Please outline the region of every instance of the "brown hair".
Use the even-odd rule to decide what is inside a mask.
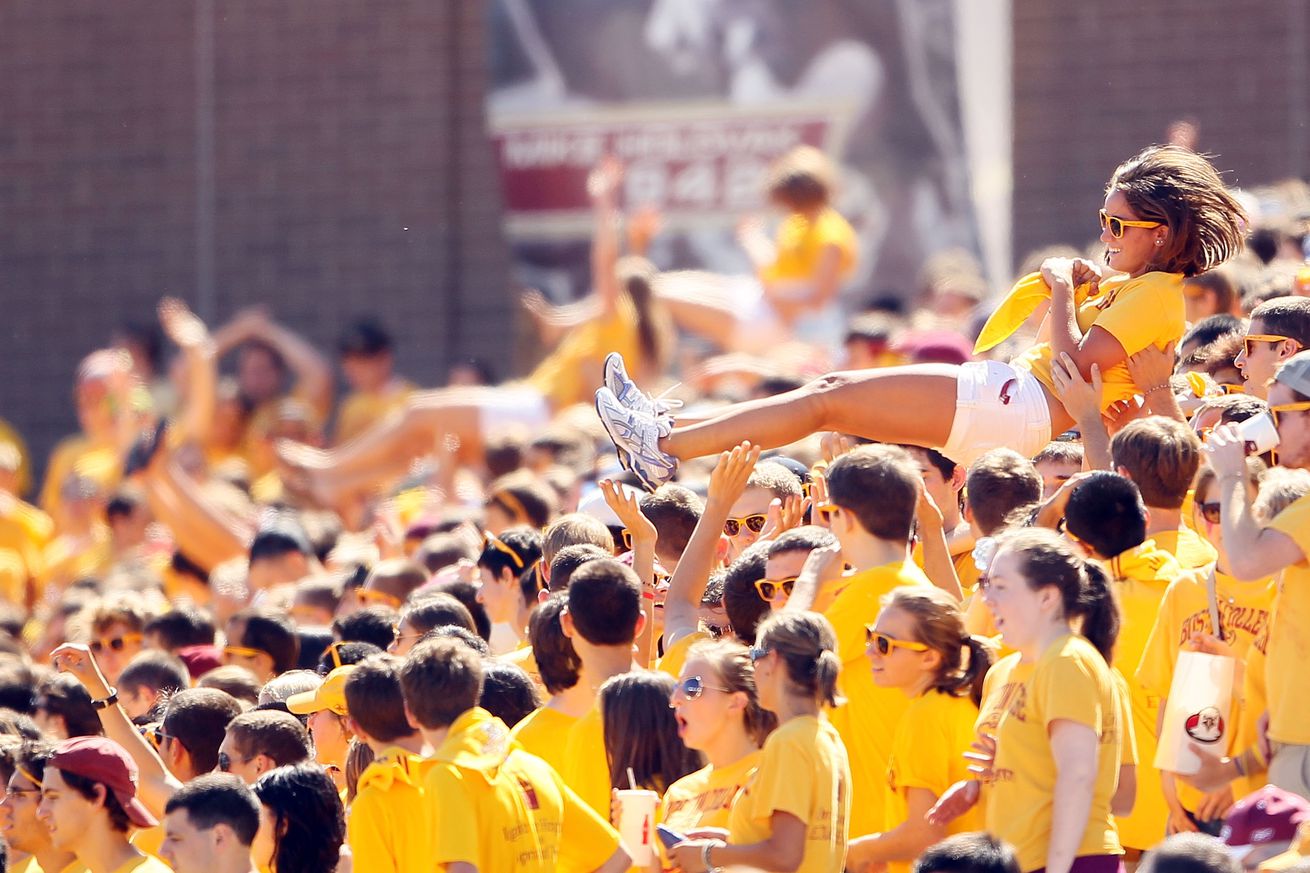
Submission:
[[[1281,335],[1296,341],[1303,348],[1310,348],[1310,299],[1291,296],[1280,296],[1266,301],[1255,307],[1250,316],[1251,323],[1259,319],[1265,332],[1272,335]]]
[[[670,483],[664,485],[642,499],[640,505],[641,513],[657,528],[659,550],[681,556],[684,551],[704,509],[703,501],[691,490],[682,486]]]
[[[731,693],[744,693],[747,698],[747,705],[743,713],[743,723],[748,734],[761,746],[777,725],[776,716],[759,705],[753,666],[749,657],[749,650],[740,644],[726,640],[700,642],[692,646],[687,653],[686,660],[702,659],[708,662],[717,675],[716,679],[723,689]]]
[[[1194,431],[1183,422],[1160,416],[1152,416],[1131,422],[1115,434],[1110,443],[1111,460],[1115,468],[1122,467],[1138,487],[1145,505],[1168,509],[1180,509],[1201,463],[1201,444]]]
[[[1254,504],[1253,509],[1257,517],[1267,522],[1272,520],[1289,505],[1310,492],[1310,471],[1279,467],[1269,469],[1261,481],[1260,489]]]
[[[1257,492],[1268,469],[1264,462],[1255,456],[1245,458],[1246,476],[1246,483],[1251,493]],[[1194,492],[1197,498],[1196,504],[1200,505],[1200,496],[1217,480],[1217,474],[1214,469],[1208,466],[1203,466],[1197,477]]]
[[[785,499],[791,497],[800,497],[802,493],[800,482],[796,475],[786,467],[778,463],[765,460],[757,463],[748,479],[747,488],[761,488],[769,492],[774,498]]]
[[[404,710],[404,698],[399,677],[402,660],[388,654],[372,655],[358,663],[345,681],[344,692],[348,714],[365,734],[374,739],[386,743],[413,736],[416,731],[409,723]]]
[[[1168,145],[1149,147],[1116,168],[1106,188],[1106,194],[1117,191],[1123,194],[1130,208],[1143,220],[1161,222],[1170,230],[1148,268],[1192,277],[1218,266],[1242,250],[1247,218],[1241,204],[1225,187],[1222,179],[1207,158],[1183,147]]]
[[[668,674],[651,671],[633,671],[612,677],[601,686],[598,697],[603,724],[605,749],[612,785],[627,785],[630,772],[637,786],[663,794],[672,783],[705,766],[699,752],[688,749],[679,737],[676,719],[669,705],[675,682]]]
[[[1007,518],[1018,509],[1039,501],[1043,491],[1042,479],[1032,462],[1011,449],[995,449],[984,454],[971,467],[966,479],[966,502],[973,519],[984,536],[993,535],[1005,526]]]
[[[439,638],[422,641],[410,652],[400,669],[400,682],[405,702],[415,720],[427,730],[435,730],[449,726],[464,712],[476,706],[481,696],[484,680],[481,655],[456,639]]]
[[[865,531],[877,538],[892,541],[908,541],[913,527],[918,502],[923,486],[919,467],[907,452],[898,446],[882,445],[859,446],[836,459],[827,470],[827,487],[829,498],[833,503],[852,513]]]
[[[553,695],[558,694],[576,685],[580,674],[581,662],[569,638],[563,632],[559,618],[567,605],[567,596],[557,591],[538,606],[531,614],[528,628],[529,640],[542,682],[547,692]]]
[[[542,543],[542,560],[547,566],[551,565],[556,555],[563,549],[572,545],[591,544],[603,549],[608,556],[613,554],[615,545],[613,536],[603,522],[589,515],[581,513],[569,513],[556,519],[547,526],[543,534]]]
[[[614,268],[619,286],[631,302],[636,312],[638,339],[645,361],[646,372],[659,374],[663,372],[669,362],[676,339],[676,332],[672,317],[655,293],[655,283],[658,276],[658,268],[650,261],[643,257],[630,255],[619,259]]]
[[[841,701],[837,693],[837,680],[842,665],[837,650],[836,634],[828,620],[820,614],[811,612],[779,612],[765,619],[758,629],[758,646],[778,655],[796,692],[829,706],[837,706]]]
[[[820,150],[811,146],[803,145],[794,148],[779,158],[770,169],[767,187],[768,198],[775,200],[787,208],[798,211],[825,206],[830,201],[835,181],[831,162]]]
[[[934,587],[918,585],[897,587],[882,599],[882,610],[898,609],[910,616],[915,622],[915,642],[920,642],[939,654],[941,661],[931,689],[955,697],[968,695],[976,707],[981,703],[984,678],[994,659],[993,650],[981,638],[970,635],[965,628],[963,615],[957,602],[943,591]]]
[[[526,525],[540,530],[549,523],[557,508],[555,493],[530,472],[520,470],[502,476],[490,484],[486,503],[499,505],[512,518],[512,523]]]

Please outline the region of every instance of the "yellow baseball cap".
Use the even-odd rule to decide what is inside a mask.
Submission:
[[[286,699],[285,704],[292,714],[303,715],[325,710],[329,710],[340,715],[348,714],[344,689],[347,678],[355,669],[355,665],[345,665],[332,670],[317,689],[292,695]]]

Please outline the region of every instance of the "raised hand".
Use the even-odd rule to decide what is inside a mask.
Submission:
[[[731,507],[743,494],[761,452],[761,448],[745,441],[729,451],[721,453],[719,461],[710,476],[707,494],[707,503],[711,501],[722,507]]]

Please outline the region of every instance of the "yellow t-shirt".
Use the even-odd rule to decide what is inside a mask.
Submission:
[[[579,719],[546,705],[533,711],[511,729],[511,737],[529,753],[541,758],[562,774],[566,765],[566,744],[562,739]]]
[[[447,737],[433,755],[424,788],[433,814],[430,852],[423,864],[406,870],[442,869],[442,865],[466,861],[481,871],[518,871],[542,873],[594,870],[612,856],[619,844],[617,831],[578,797],[547,763],[514,744],[504,723],[477,707],[464,713],[451,725]]]
[[[545,397],[554,411],[579,403],[590,403],[596,387],[602,383],[602,362],[610,352],[622,353],[630,373],[639,373],[644,360],[638,334],[638,314],[631,302],[621,296],[613,313],[573,328],[554,351],[527,377],[526,382]]]
[[[729,815],[729,842],[733,844],[753,844],[768,838],[771,833],[771,818],[774,812],[787,812],[806,824],[805,850],[797,873],[833,873],[843,868],[850,829],[850,794],[851,772],[847,762],[846,751],[836,730],[821,716],[799,716],[789,720],[772,733],[763,746],[760,763],[739,795]]]
[[[3,419],[0,419],[0,443],[10,443],[18,453],[19,459],[19,465],[16,472],[17,476],[16,489],[18,494],[27,494],[32,485],[32,475],[30,454],[27,446],[17,431],[11,424]],[[37,867],[37,873],[41,873]],[[29,859],[34,863],[34,859]]]
[[[1151,695],[1162,699],[1168,697],[1179,653],[1184,650],[1195,633],[1213,634],[1207,589],[1208,571],[1191,571],[1183,574],[1169,585],[1159,606],[1157,618],[1142,654],[1136,673],[1137,682]],[[1244,662],[1255,640],[1267,633],[1274,591],[1270,580],[1250,584],[1240,583],[1228,575],[1215,572],[1217,603],[1224,639],[1234,650],[1238,659]],[[1193,812],[1204,795],[1181,780],[1176,780],[1178,798],[1185,808]],[[1242,720],[1240,700],[1235,697],[1229,723],[1235,728]],[[1226,753],[1234,751],[1235,729],[1229,729],[1226,746],[1219,750]]]
[[[113,873],[172,873],[172,868],[156,857],[147,855],[142,857],[129,861],[114,870]]]
[[[394,379],[378,392],[351,392],[341,403],[336,422],[336,442],[340,444],[352,439],[391,413],[403,407],[415,389],[411,383],[401,379]]]
[[[831,713],[832,724],[838,731],[846,747],[852,775],[851,831],[859,836],[879,831],[883,826],[886,777],[896,726],[910,702],[899,689],[879,687],[874,683],[870,664],[866,656],[866,626],[876,621],[882,598],[895,588],[904,585],[929,585],[928,580],[912,561],[908,560],[863,571],[847,578],[845,587],[824,613],[835,630],[842,667],[839,679],[839,692],[847,701]]]
[[[431,815],[424,793],[425,776],[432,763],[399,747],[390,747],[369,765],[359,779],[357,793],[347,818],[347,839],[357,870],[400,872],[422,869],[429,863]]]
[[[0,596],[21,607],[26,608],[30,580],[35,580],[44,574],[43,547],[33,541],[28,531],[15,517],[0,517]]]
[[[541,678],[531,645],[525,642],[517,648],[498,657],[502,661],[513,664],[524,670],[535,685],[543,694],[547,693]]]
[[[1152,272],[1136,278],[1114,277],[1101,281],[1097,295],[1088,299],[1077,309],[1076,320],[1080,331],[1086,333],[1094,326],[1101,327],[1117,339],[1127,354],[1124,360],[1103,372],[1102,408],[1141,393],[1142,389],[1134,384],[1127,368],[1126,358],[1152,345],[1162,349],[1169,343],[1180,339],[1186,327],[1181,274]],[[1056,396],[1051,375],[1052,346],[1048,343],[1041,343],[1013,359],[1013,364],[1031,371],[1052,396]]]
[[[713,639],[708,632],[698,630],[681,637],[665,650],[664,654],[657,663],[657,669],[674,677],[678,678],[685,663],[689,649],[698,642]]]
[[[886,816],[882,831],[888,831],[901,825],[908,818],[907,791],[913,788],[926,789],[939,798],[954,782],[975,778],[968,772],[964,756],[976,737],[975,728],[979,710],[968,697],[956,697],[937,691],[931,691],[911,701],[896,730],[887,775]],[[982,812],[976,807],[950,823],[947,833],[952,834],[982,830]],[[912,865],[907,861],[890,861],[887,868],[894,873],[908,873]]]
[[[1306,655],[1310,650],[1310,559],[1310,496],[1304,496],[1285,508],[1268,526],[1290,537],[1302,551],[1302,560],[1283,569],[1278,578],[1278,588],[1268,649],[1265,676],[1269,715],[1268,737],[1280,743],[1304,745],[1310,743],[1310,697],[1303,686]]]
[[[972,547],[951,555],[952,562],[962,592],[971,592],[981,577],[981,571],[973,557]],[[915,564],[922,570],[924,566],[922,542],[916,542],[911,552],[911,556]]]
[[[39,589],[49,585],[64,585],[85,577],[99,577],[110,568],[112,561],[111,540],[107,525],[95,523],[88,539],[74,538],[67,535],[59,535],[47,545],[42,554],[42,571],[38,580]]]
[[[1255,639],[1247,653],[1242,685],[1240,714],[1233,743],[1233,749],[1245,750],[1254,746],[1260,741],[1259,719],[1269,710],[1266,686],[1267,653],[1270,635],[1277,606],[1271,608],[1271,619],[1264,632]],[[1268,783],[1267,770],[1262,768],[1247,773],[1246,777],[1234,780],[1233,787],[1235,797],[1244,797]],[[1276,582],[1271,584],[1276,602]]]
[[[801,282],[814,279],[823,252],[829,246],[836,246],[839,251],[839,277],[844,279],[850,275],[855,266],[858,249],[858,241],[854,230],[842,215],[832,208],[824,208],[813,219],[801,213],[792,213],[785,218],[779,227],[775,238],[776,260],[760,272],[764,282]]]
[[[994,778],[986,794],[986,830],[1014,845],[1023,871],[1046,867],[1057,773],[1047,730],[1052,722],[1063,718],[1093,728],[1100,742],[1090,815],[1076,855],[1122,854],[1110,808],[1120,765],[1121,732],[1112,673],[1098,652],[1084,639],[1072,633],[1051,644],[1035,662],[1024,663],[1017,653],[995,664],[986,678],[984,711],[999,710]]]
[[[569,787],[574,791],[598,814],[607,820],[609,816],[612,786],[605,746],[603,722],[598,701],[571,726],[563,739],[564,751],[564,766],[560,773]]]
[[[1141,545],[1105,562],[1114,584],[1121,611],[1120,632],[1114,648],[1114,666],[1128,679],[1138,757],[1143,767],[1150,767],[1154,761],[1158,737],[1157,728],[1160,697],[1144,688],[1135,678],[1138,665],[1156,619],[1160,604],[1169,585],[1184,572],[1172,556],[1156,547],[1153,540],[1148,539]],[[1119,838],[1125,847],[1148,849],[1158,843],[1166,827],[1168,811],[1160,781],[1153,777],[1138,779],[1136,799],[1131,815],[1118,820]]]
[[[96,482],[105,494],[117,485],[121,476],[121,460],[117,451],[110,447],[95,447],[88,438],[80,433],[61,440],[52,452],[38,502],[41,508],[57,520],[62,518],[63,502],[60,490],[70,473],[75,472]]]
[[[1198,570],[1209,566],[1217,560],[1218,554],[1214,547],[1198,533],[1184,524],[1178,530],[1162,531],[1152,535],[1156,547],[1174,556],[1184,570]]]
[[[664,793],[658,819],[669,828],[685,835],[691,831],[702,828],[727,828],[735,799],[762,760],[762,751],[755,751],[726,767],[718,768],[709,765],[674,782]]]

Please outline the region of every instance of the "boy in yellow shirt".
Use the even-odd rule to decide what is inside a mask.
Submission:
[[[345,680],[345,693],[349,728],[374,751],[375,759],[359,778],[358,789],[347,820],[347,839],[357,869],[381,873],[426,870],[430,864],[429,822],[423,799],[423,781],[426,765],[422,756],[423,738],[408,720],[400,679],[401,661],[389,655],[375,655],[360,662]]]
[[[569,638],[564,634],[559,620],[567,602],[566,594],[556,592],[540,604],[533,614],[529,624],[529,638],[543,684],[551,697],[547,702],[513,727],[511,735],[526,751],[543,759],[558,771],[562,771],[565,764],[565,748],[560,739],[595,702],[595,694],[579,682],[580,662]]]
[[[828,504],[818,508],[841,544],[843,559],[857,570],[824,613],[837,634],[837,653],[842,663],[838,689],[847,702],[831,713],[831,719],[847,749],[852,779],[850,834],[863,835],[881,831],[885,820],[886,777],[896,726],[908,705],[908,698],[897,689],[876,686],[866,658],[866,627],[877,619],[881,599],[898,586],[931,584],[908,555],[915,514],[923,486],[918,466],[906,451],[893,445],[862,446],[836,459],[827,471]],[[794,591],[786,611],[810,608],[814,598],[807,592]]]
[[[1121,625],[1111,664],[1127,678],[1134,677],[1167,587],[1184,572],[1176,560],[1146,537],[1148,515],[1137,487],[1125,477],[1106,471],[1094,471],[1072,489],[1065,509],[1066,535],[1078,542],[1089,557],[1103,561],[1112,578],[1121,612]],[[1157,844],[1166,830],[1168,811],[1160,780],[1151,771],[1157,745],[1160,698],[1134,678],[1128,680],[1138,760],[1146,772],[1137,781],[1137,797],[1131,814],[1117,820],[1120,840],[1125,849],[1146,850]]]
[[[440,639],[422,643],[411,652],[400,672],[407,714],[434,750],[425,779],[424,810],[431,839],[425,866],[402,869],[444,869],[460,873],[509,873],[513,871],[601,871],[619,873],[627,869],[631,859],[620,846],[616,831],[579,799],[548,764],[514,744],[504,723],[476,705],[482,693],[483,667],[480,656],[456,640]]]

